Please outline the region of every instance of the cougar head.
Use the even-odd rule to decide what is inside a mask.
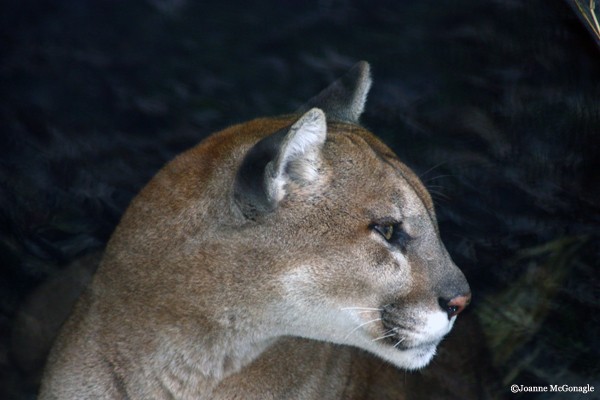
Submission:
[[[470,290],[465,278],[451,259],[441,240],[431,197],[419,179],[387,146],[358,124],[371,83],[368,63],[360,62],[346,75],[311,100],[277,130],[264,136],[246,152],[238,168],[233,189],[233,207],[238,213],[244,227],[251,227],[253,244],[277,282],[271,304],[265,309],[277,323],[272,326],[273,334],[299,336],[355,346],[376,354],[400,367],[411,369],[423,367],[431,360],[440,341],[451,329],[458,315],[470,302]]]

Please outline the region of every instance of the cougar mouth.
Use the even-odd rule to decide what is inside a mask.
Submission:
[[[399,334],[386,338],[386,343],[396,349],[400,351],[416,351],[427,352],[433,348],[436,348],[439,343],[440,343],[441,339],[436,341],[432,341],[421,343],[407,343],[406,336]]]
[[[455,319],[440,310],[437,311],[426,306],[399,304],[393,303],[377,307],[365,307],[359,306],[342,308],[349,311],[352,316],[353,326],[343,339],[343,343],[350,344],[362,348],[375,354],[401,368],[409,370],[414,370],[422,368],[428,364],[434,356],[438,345],[451,328]]]
[[[419,342],[408,338],[412,335],[409,333],[404,333],[396,328],[391,328],[395,332],[386,334],[384,338],[381,339],[381,341],[400,351],[406,351],[410,350],[421,351],[426,352],[436,347],[441,342],[442,338],[438,340]],[[386,327],[384,332],[388,332],[391,330]]]

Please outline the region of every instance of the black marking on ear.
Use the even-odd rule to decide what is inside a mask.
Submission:
[[[329,86],[297,110],[298,113],[303,113],[312,108],[319,108],[323,110],[330,121],[334,120],[345,122],[358,123],[361,114],[363,113],[367,95],[371,86],[370,67],[368,63],[364,61],[360,61],[342,77],[334,82]]]
[[[237,173],[234,185],[234,199],[242,212],[246,218],[253,220],[259,215],[273,210],[275,206],[268,196],[265,170],[268,164],[274,160],[278,153],[284,139],[289,130],[289,127],[280,130],[262,139],[253,146],[246,155]]]

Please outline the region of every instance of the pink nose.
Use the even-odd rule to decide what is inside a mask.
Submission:
[[[464,310],[471,300],[471,293],[467,293],[467,294],[454,297],[454,298],[449,301],[446,301],[440,298],[440,305],[447,313],[449,318],[457,315]]]

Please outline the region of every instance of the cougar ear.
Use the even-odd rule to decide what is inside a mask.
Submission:
[[[358,123],[359,117],[363,113],[367,95],[371,86],[370,67],[366,61],[361,61],[356,64],[343,76],[310,100],[296,111],[299,113],[304,112],[314,107],[318,107],[324,111],[329,120],[336,120],[346,122]]]
[[[238,207],[247,218],[254,219],[259,215],[273,211],[286,194],[286,189],[289,183],[293,182],[301,186],[311,185],[318,177],[318,170],[320,162],[320,151],[325,140],[327,130],[325,113],[317,108],[313,108],[302,115],[291,127],[278,131],[255,144],[246,155],[237,173],[234,189],[234,199]]]

